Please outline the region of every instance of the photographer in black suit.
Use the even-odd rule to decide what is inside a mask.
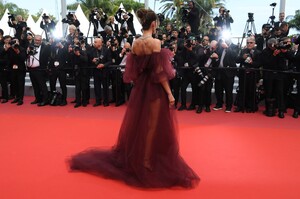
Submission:
[[[130,12],[126,12],[126,11],[120,8],[116,14],[115,15],[115,19],[121,24],[120,28],[122,29],[123,28],[127,30],[129,34],[133,35],[134,37],[136,34],[133,22],[133,16]]]
[[[225,7],[221,6],[219,9],[219,16],[217,16],[213,19],[215,22],[215,26],[220,28],[220,30],[231,30],[231,28],[230,24],[234,22],[234,21],[230,14],[229,13],[230,11],[225,9]]]
[[[0,82],[2,90],[2,99],[1,103],[7,103],[9,98],[8,89],[8,84],[10,72],[9,69],[9,57],[7,52],[11,45],[10,44],[12,38],[8,35],[7,35],[3,37],[3,41],[1,41],[0,46]]]
[[[66,18],[62,19],[62,23],[66,23],[70,25],[74,25],[77,29],[79,29],[80,23],[75,14],[70,12],[66,15]]]
[[[278,118],[284,118],[285,105],[284,96],[284,84],[286,76],[280,71],[285,71],[289,69],[287,65],[288,61],[293,59],[293,54],[288,48],[288,46],[283,46],[274,38],[268,39],[268,47],[262,51],[262,63],[263,69],[272,70],[270,71],[264,71],[263,75],[263,79],[265,91],[265,96],[266,100],[265,102],[266,108],[265,112],[266,116],[271,117],[275,115],[276,111],[275,100],[278,107]]]
[[[35,100],[30,104],[38,104],[38,106],[44,106],[48,104],[48,89],[46,84],[47,76],[47,72],[48,60],[50,56],[51,49],[50,45],[45,45],[47,44],[42,43],[42,36],[40,35],[36,35],[34,39],[34,44],[33,46],[29,46],[27,50],[27,66],[32,84],[34,90]]]
[[[196,49],[197,51],[196,45],[196,41],[194,37],[191,37],[186,39],[184,44],[184,48],[180,54],[177,50],[177,56],[179,56],[183,59],[178,59],[178,70],[182,77],[181,92],[181,105],[178,109],[178,111],[181,111],[186,109],[189,110],[193,110],[195,109],[196,101],[196,89],[197,85],[196,78],[196,74],[194,73],[194,69],[198,64],[198,59]],[[192,90],[192,98],[190,106],[187,108],[186,104],[187,92],[186,90],[189,84],[191,84]]]
[[[250,69],[255,68],[259,68],[260,64],[260,54],[261,52],[256,49],[255,46],[255,38],[253,37],[248,37],[246,43],[247,43],[246,48],[243,49],[237,59],[237,63],[240,63],[240,67],[238,75],[239,77],[239,89],[237,95],[237,108],[233,111],[236,112],[244,111],[249,112],[254,112],[258,110],[258,108],[256,102],[256,84],[258,79],[258,75],[257,71],[253,70]]]
[[[20,15],[15,16],[14,14],[10,14],[8,18],[9,18],[8,24],[9,26],[10,27],[15,29],[15,38],[17,38],[20,42],[22,34],[26,31],[27,25],[28,24],[24,21],[22,16]]]
[[[17,103],[17,105],[21,105],[23,104],[24,92],[25,82],[26,68],[25,64],[26,56],[26,52],[24,48],[23,48],[19,45],[19,41],[16,39],[11,41],[11,46],[7,48],[9,49],[7,51],[9,58],[9,65],[11,72],[11,83],[16,95],[14,101],[13,99],[12,103]]]
[[[213,67],[219,68],[215,73],[215,92],[217,101],[216,106],[212,109],[217,110],[218,110],[222,109],[223,103],[223,93],[225,89],[226,108],[225,111],[227,113],[231,112],[232,107],[233,103],[233,92],[234,78],[236,74],[236,70],[232,69],[236,67],[236,61],[238,49],[236,45],[232,44],[230,40],[225,40],[227,41],[220,40],[218,45],[219,47],[216,54],[217,54],[216,60],[217,58],[217,62],[213,63]]]
[[[46,41],[48,41],[49,43],[50,38],[53,38],[53,33],[55,30],[56,23],[52,20],[51,20],[50,16],[48,16],[45,12],[42,17],[42,21],[40,23],[40,28],[44,30],[46,37]]]
[[[72,67],[74,71],[75,81],[75,103],[74,108],[77,108],[81,106],[86,107],[88,103],[89,98],[88,93],[89,95],[89,81],[90,75],[88,67],[88,57],[86,51],[82,50],[80,46],[74,45],[69,45],[68,48],[68,55],[71,67]]]
[[[109,106],[109,88],[108,77],[109,73],[108,68],[111,63],[111,54],[110,50],[105,47],[103,43],[103,39],[101,38],[96,38],[95,37],[93,46],[89,52],[88,57],[89,62],[92,67],[94,67],[93,71],[94,83],[94,87],[96,102],[94,105],[94,107],[98,106],[102,104],[102,96],[103,96],[103,104],[105,106]],[[103,87],[103,95],[102,94],[101,89],[101,84]]]
[[[191,27],[191,32],[195,34],[196,36],[198,33],[198,29],[200,25],[200,20],[199,16],[200,14],[199,10],[195,5],[194,1],[190,1],[188,2],[187,17],[187,21],[188,23]]]
[[[297,85],[297,92],[295,100],[295,104],[293,116],[294,118],[298,118],[298,116],[300,112],[300,74],[298,74],[296,75]],[[296,72],[300,73],[300,52],[299,48],[300,40],[300,36],[298,36],[294,43],[295,43],[296,47],[295,57],[294,59],[294,63],[293,63],[296,69]]]
[[[205,110],[206,112],[210,112],[211,98],[211,92],[213,84],[213,79],[211,70],[212,64],[215,61],[212,55],[216,52],[217,48],[217,41],[213,40],[210,44],[208,36],[204,36],[198,49],[199,65],[200,69],[199,67],[196,71],[197,76],[198,74],[197,80],[198,84],[197,85],[197,100],[199,104],[198,109],[197,107],[196,113],[201,113],[204,106],[205,106]]]
[[[93,36],[100,36],[104,37],[104,28],[106,24],[107,19],[107,15],[105,14],[101,8],[100,9],[96,8],[93,8],[89,16],[89,22],[93,24],[94,28]]]
[[[58,79],[62,93],[62,97],[61,101],[59,105],[63,106],[67,105],[67,85],[66,87],[67,80],[66,69],[65,71],[66,63],[66,58],[68,55],[68,47],[65,43],[60,40],[55,40],[52,45],[51,48],[51,54],[49,60],[49,70],[50,90],[53,94],[56,90],[56,83]]]
[[[267,47],[267,42],[269,38],[270,40],[271,36],[271,30],[272,26],[269,24],[263,24],[262,26],[262,30],[261,34],[259,34],[255,35],[256,45],[257,50],[261,51]]]

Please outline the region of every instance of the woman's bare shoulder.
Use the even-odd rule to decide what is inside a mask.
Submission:
[[[149,38],[145,39],[138,39],[134,41],[132,51],[135,54],[139,55],[146,54],[150,54],[154,52],[160,52],[161,48],[161,45],[160,40],[152,38]]]
[[[154,39],[153,44],[153,52],[160,52],[161,50],[161,41],[158,39]]]

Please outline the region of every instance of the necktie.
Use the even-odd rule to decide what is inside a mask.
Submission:
[[[220,63],[219,67],[224,67],[224,64],[223,63],[226,52],[226,49],[224,49],[222,53],[221,60],[220,58]]]

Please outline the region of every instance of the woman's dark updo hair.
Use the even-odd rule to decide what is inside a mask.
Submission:
[[[137,10],[136,14],[139,19],[140,23],[141,23],[142,27],[143,30],[147,30],[149,29],[152,22],[157,20],[158,19],[157,16],[154,11],[153,11],[149,9],[142,8]]]

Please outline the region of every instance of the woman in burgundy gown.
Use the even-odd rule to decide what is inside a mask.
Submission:
[[[200,180],[196,173],[188,166],[179,154],[179,146],[177,138],[177,131],[176,122],[172,111],[169,107],[174,104],[174,99],[169,86],[168,81],[173,78],[175,74],[170,62],[171,56],[171,52],[167,49],[160,49],[160,41],[151,37],[156,30],[157,24],[157,16],[152,10],[140,9],[136,12],[143,28],[143,36],[135,41],[132,49],[132,53],[127,57],[126,70],[124,76],[124,82],[134,81],[134,85],[130,97],[126,113],[123,120],[116,145],[107,150],[99,149],[89,149],[73,156],[69,161],[71,170],[76,171],[80,171],[102,176],[106,178],[115,179],[123,181],[130,185],[148,188],[164,188],[176,186],[191,188],[195,186]]]

